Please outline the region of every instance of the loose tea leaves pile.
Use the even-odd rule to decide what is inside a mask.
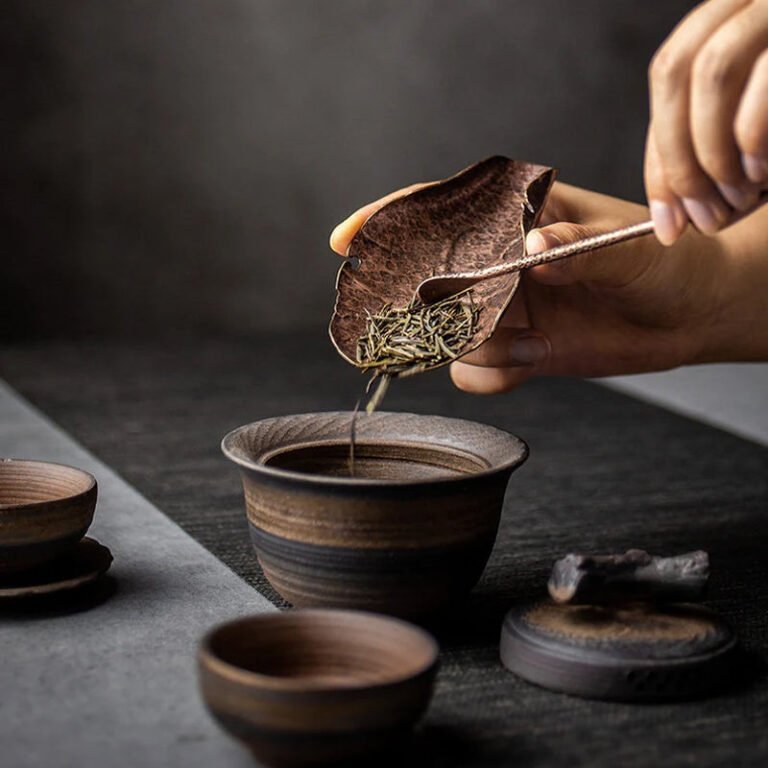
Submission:
[[[365,334],[357,340],[356,363],[361,370],[374,372],[365,392],[369,392],[375,381],[379,381],[366,406],[366,412],[372,412],[381,404],[392,377],[405,377],[458,358],[474,334],[480,312],[472,300],[472,288],[432,304],[423,304],[414,298],[407,307],[395,307],[389,302],[374,314],[366,310],[367,321]]]
[[[422,304],[414,299],[409,306],[399,308],[386,303],[375,315],[366,310],[367,322],[365,332],[357,342],[356,365],[363,370],[372,370],[383,376],[406,376],[460,357],[469,341],[473,338],[480,312],[472,300],[472,288],[432,304]]]

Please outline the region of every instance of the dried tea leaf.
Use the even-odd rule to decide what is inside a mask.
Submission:
[[[340,354],[350,363],[358,365],[358,341],[368,333],[368,316],[378,313],[387,305],[397,308],[410,307],[417,286],[425,277],[474,270],[510,261],[525,255],[525,236],[537,223],[555,174],[554,169],[497,156],[483,161],[450,178],[393,201],[368,218],[352,241],[347,255],[351,258],[342,265],[337,278],[337,299],[329,330],[333,342]],[[472,288],[472,301],[480,310],[472,337],[461,350],[461,356],[474,349],[491,336],[519,284],[519,274],[514,273],[485,281]],[[452,356],[445,355],[417,369],[428,370],[450,362]]]
[[[389,376],[407,376],[458,358],[468,343],[473,339],[479,316],[479,309],[474,305],[471,288],[451,297],[426,305],[415,299],[408,307],[398,308],[387,304],[374,315],[366,311],[366,332],[357,342],[356,358],[357,366],[363,370],[370,370]]]
[[[373,384],[378,378],[378,383],[372,393],[366,405],[366,413],[372,413],[379,408],[388,390],[392,376],[386,373],[379,376],[375,374],[366,387],[366,394],[370,391]]]

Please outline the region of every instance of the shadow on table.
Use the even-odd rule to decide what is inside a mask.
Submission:
[[[522,603],[539,601],[546,598],[545,587],[534,591],[522,584],[517,588],[494,592],[475,591],[441,615],[424,622],[424,626],[435,635],[442,648],[449,649],[456,647],[481,647],[493,644],[498,645],[503,620],[507,612],[514,606]],[[541,584],[545,583],[546,577],[542,576]]]
[[[526,765],[525,758],[529,751],[522,742],[516,739],[499,739],[489,742],[487,736],[474,733],[458,725],[453,726],[425,724],[398,747],[381,754],[374,758],[368,757],[365,762],[366,768],[390,768],[394,763],[400,768],[415,766],[422,768],[463,768],[470,765],[477,768],[484,766],[497,766],[511,764]]]

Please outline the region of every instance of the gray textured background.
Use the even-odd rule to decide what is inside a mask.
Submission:
[[[93,335],[154,336],[158,333],[247,333],[266,328],[308,327],[328,320],[336,261],[326,248],[329,229],[352,208],[408,182],[445,176],[486,155],[500,153],[559,166],[569,181],[631,198],[641,199],[641,157],[647,110],[646,65],[654,50],[693,2],[616,0],[375,0],[77,0],[4,0],[0,14],[0,124],[3,264],[0,335],[10,338]]]
[[[641,201],[641,158],[647,114],[646,68],[652,53],[684,13],[696,4],[690,0],[322,0],[4,0],[0,8],[0,224],[0,339],[208,335],[322,327],[330,314],[337,260],[326,247],[330,228],[358,205],[409,182],[443,177],[486,155],[500,153],[559,166],[566,181]],[[664,374],[618,384],[746,435],[768,441],[767,365],[690,371],[684,379]]]

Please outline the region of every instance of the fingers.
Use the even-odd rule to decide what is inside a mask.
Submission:
[[[687,226],[688,218],[681,201],[670,189],[665,178],[662,164],[655,141],[653,127],[651,125],[647,136],[645,155],[645,182],[651,217],[654,223],[654,228],[657,239],[664,245],[671,245],[678,239]]]
[[[450,371],[451,379],[456,387],[466,392],[474,394],[496,394],[510,391],[527,380],[533,375],[533,371],[526,368],[480,368],[457,361],[451,364]]]
[[[577,255],[529,269],[527,273],[539,283],[552,286],[566,286],[581,282],[597,283],[617,287],[628,284],[637,278],[647,268],[648,260],[646,253],[643,258],[622,258],[622,256],[631,254],[632,243],[623,243],[596,251]],[[529,254],[539,253],[555,246],[594,236],[609,229],[610,226],[595,227],[567,222],[561,222],[529,232],[526,241],[526,249]]]
[[[681,204],[688,216],[699,229],[708,234],[714,234],[730,219],[730,209],[700,163],[691,133],[691,93],[694,62],[707,41],[720,26],[747,4],[749,0],[710,0],[697,8],[685,18],[656,54],[651,64],[649,75],[650,84],[653,146],[646,156],[649,163],[657,157],[660,168],[647,183],[649,189],[649,202],[656,211],[660,220],[665,217],[675,223],[676,208]],[[680,233],[671,226],[663,227],[666,242]],[[696,75],[702,79],[704,66],[699,64]],[[733,168],[727,165],[732,180]]]
[[[556,246],[593,236],[647,217],[647,210],[642,206],[556,182],[547,201],[547,209],[551,214],[542,221],[550,221],[554,219],[557,223],[531,230],[527,235],[526,248],[527,254],[535,254]],[[539,283],[555,286],[571,285],[577,282],[595,282],[617,287],[631,282],[647,267],[650,251],[645,247],[642,258],[620,258],[632,254],[632,243],[626,243],[590,253],[578,255],[529,269],[526,273]],[[680,213],[680,226],[684,227],[685,217]]]
[[[360,208],[335,227],[330,236],[330,248],[342,256],[346,256],[350,242],[368,218],[389,202],[435,183],[429,183],[416,183],[393,192]]]
[[[742,163],[746,176],[754,183],[764,186],[768,183],[768,107],[768,49],[757,58],[737,111],[735,122],[735,134],[737,143],[742,156]]]
[[[561,221],[583,221],[604,218],[606,209],[616,203],[616,199],[591,191],[557,181],[553,185],[547,198],[540,222],[542,225],[551,224]],[[633,204],[627,203],[627,208],[632,208]]]
[[[690,99],[691,136],[696,156],[703,170],[715,183],[723,198],[737,211],[746,211],[753,207],[758,198],[758,188],[745,177],[735,136],[735,120],[742,93],[755,60],[768,44],[768,6],[763,3],[751,3],[725,21],[711,36],[696,55],[692,67]]]
[[[452,364],[451,375],[456,386],[466,391],[478,394],[490,394],[509,390],[534,375],[545,372],[551,356],[551,345],[545,334],[530,328],[530,319],[526,303],[522,295],[517,293],[492,337],[477,349]]]
[[[491,339],[474,352],[451,365],[451,378],[458,388],[474,394],[491,394],[509,391],[533,376],[543,372],[551,353],[550,343],[544,334],[524,328],[503,328],[498,330]]]
[[[541,366],[550,355],[551,351],[550,343],[544,334],[526,327],[505,327],[501,326],[495,331],[492,337],[477,349],[461,358],[460,362],[474,367],[491,368],[495,367],[532,366]]]

